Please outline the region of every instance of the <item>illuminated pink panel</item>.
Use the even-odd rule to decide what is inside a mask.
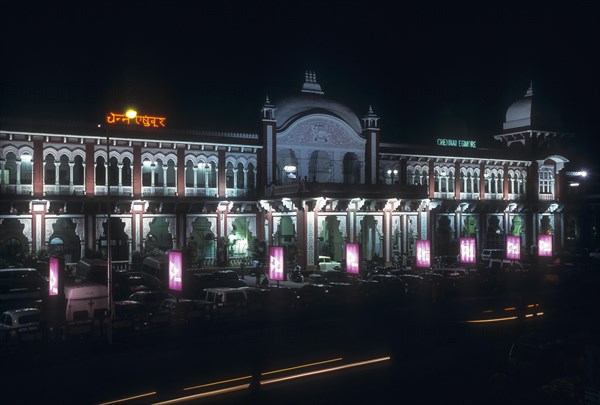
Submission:
[[[171,250],[168,255],[169,267],[169,289],[176,291],[182,291],[182,275],[183,259],[181,251],[175,251]]]
[[[460,238],[460,262],[464,264],[476,263],[476,238]]]
[[[346,243],[346,272],[353,274],[359,274],[360,262],[359,244],[355,243]]]
[[[512,260],[520,260],[520,253],[521,249],[520,244],[520,236],[507,236],[506,243],[506,258]]]
[[[284,248],[281,246],[272,246],[270,249],[269,277],[269,279],[279,281],[284,281]]]
[[[553,255],[552,250],[552,235],[538,235],[538,255],[541,256],[551,256]]]
[[[430,267],[430,240],[416,240],[416,263],[417,267]]]
[[[59,259],[52,257],[49,261],[49,295],[54,296],[58,295],[59,273]]]

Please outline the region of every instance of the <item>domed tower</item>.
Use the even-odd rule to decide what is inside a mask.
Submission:
[[[554,104],[534,93],[533,84],[531,82],[529,87],[523,96],[511,104],[506,111],[505,120],[502,133],[495,136],[495,139],[505,143],[507,147],[517,143],[525,146],[529,151],[545,144],[548,145],[553,140],[557,138],[564,138],[566,134],[562,132],[563,127],[562,122],[558,108]]]
[[[299,95],[283,99],[273,105],[266,105],[263,109],[263,150],[266,158],[264,162],[267,172],[267,184],[270,179],[273,185],[281,185],[302,179],[309,182],[332,183],[365,184],[364,166],[366,141],[362,135],[363,128],[357,115],[349,108],[326,97],[319,83],[314,72],[307,72]]]
[[[560,115],[557,107],[534,92],[532,82],[523,96],[511,104],[507,110],[502,133],[493,137],[511,149],[511,156],[532,161],[528,168],[526,189],[528,198],[535,202],[542,194],[544,199],[558,199],[561,194],[560,186],[562,182],[558,176],[563,176],[565,165],[570,162],[565,156],[569,148],[569,141],[574,135],[563,132],[563,127]]]

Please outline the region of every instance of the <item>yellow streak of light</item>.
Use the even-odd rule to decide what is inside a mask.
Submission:
[[[125,398],[115,400],[98,404],[101,405],[106,405],[124,402],[132,400],[149,396],[154,395],[157,393],[155,392],[150,392],[148,393],[142,394]]]
[[[503,311],[511,311],[516,310],[516,307],[508,307],[503,309],[505,310]]]
[[[245,376],[231,379],[208,383],[196,386],[184,388],[184,390],[188,390],[197,389],[205,387],[217,385],[247,379],[251,378],[253,376],[249,375],[251,376]]]
[[[235,386],[218,390],[201,393],[173,399],[165,401],[154,403],[151,405],[165,405],[179,403],[188,401],[200,398],[213,396],[222,394],[241,390],[246,389],[251,385],[249,384],[244,384]]]
[[[388,356],[387,356],[381,358],[373,359],[365,361],[353,363],[345,365],[309,372],[289,376],[262,381],[259,384],[264,385],[284,381],[294,379],[320,374],[326,373],[354,367],[385,361],[392,359]]]
[[[302,368],[333,362],[340,361],[344,358],[335,358],[333,359],[317,362],[301,365],[282,369],[271,371],[261,373],[262,376],[286,371]]]
[[[497,318],[491,319],[471,320],[466,321],[464,322],[471,323],[479,323],[498,322],[512,320],[518,319],[517,318],[517,316],[513,316],[511,317]]]

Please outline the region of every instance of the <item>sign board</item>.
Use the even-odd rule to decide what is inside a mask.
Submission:
[[[541,256],[550,256],[550,258],[553,254],[552,249],[552,243],[553,243],[552,239],[552,235],[538,235],[538,255]]]
[[[507,236],[506,241],[506,258],[510,260],[520,260],[520,256],[521,248],[520,244],[521,240],[519,236]]]
[[[49,261],[49,295],[54,296],[58,295],[59,277],[60,277],[59,270],[60,266],[59,263],[59,259],[55,257],[51,257]]]
[[[471,264],[476,263],[476,238],[460,238],[460,263],[465,264]]]
[[[112,125],[119,123],[129,125],[133,122],[133,124],[140,126],[149,127],[153,127],[157,128],[166,126],[166,117],[144,116],[135,116],[134,118],[130,118],[124,114],[120,114],[111,112],[106,118],[107,123]]]
[[[170,250],[168,254],[169,276],[169,289],[175,291],[182,291],[182,281],[183,255],[181,251]]]
[[[284,281],[284,247],[280,246],[270,246],[269,275],[269,280]]]
[[[359,243],[346,243],[346,272],[352,274],[359,274],[360,266],[360,258]]]
[[[438,138],[436,142],[438,146],[463,147],[461,148],[477,148],[477,145],[475,140],[470,140],[450,139]]]
[[[431,265],[430,248],[430,240],[416,240],[416,267],[424,267],[429,268]]]

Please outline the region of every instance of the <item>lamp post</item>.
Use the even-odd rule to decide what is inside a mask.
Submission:
[[[107,123],[106,128],[106,152],[107,156],[106,165],[106,185],[107,189],[106,193],[107,209],[107,225],[106,229],[107,251],[107,290],[108,300],[107,323],[107,333],[108,343],[112,345],[112,312],[113,306],[112,263],[111,240],[111,210],[110,187],[110,133],[109,126]],[[130,108],[124,115],[129,119],[133,119],[137,116],[137,112]]]
[[[395,178],[397,177],[398,173],[398,169],[389,169],[388,168],[387,173],[391,180],[390,179],[391,184],[394,184],[395,182]]]

